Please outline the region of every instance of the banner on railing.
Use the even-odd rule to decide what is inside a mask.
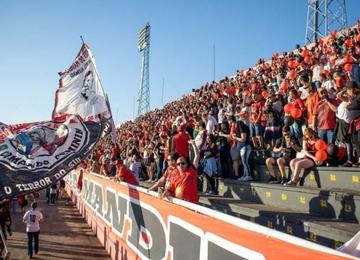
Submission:
[[[68,190],[80,211],[86,218],[88,222],[96,232],[99,239],[114,259],[121,259],[126,255],[127,259],[241,259],[351,259],[351,257],[328,248],[243,220],[198,205],[175,199],[170,202],[156,197],[155,193],[149,194],[145,189],[116,182],[98,175],[85,173],[83,177],[83,187],[80,194],[77,189],[78,176],[77,172],[72,172],[67,176]]]

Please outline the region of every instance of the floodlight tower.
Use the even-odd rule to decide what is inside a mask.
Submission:
[[[345,0],[307,0],[307,18],[306,27],[305,44],[317,41],[318,39],[323,37],[329,34],[334,30],[341,30],[347,26],[347,17]]]
[[[141,77],[141,83],[138,95],[138,112],[137,114],[138,116],[145,112],[148,112],[150,109],[150,93],[149,70],[149,65],[150,43],[150,25],[148,22],[140,31],[138,35],[138,51],[143,54],[142,60]]]

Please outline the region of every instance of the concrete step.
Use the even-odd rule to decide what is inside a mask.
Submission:
[[[337,248],[354,236],[360,228],[360,225],[356,223],[347,223],[334,219],[328,219],[322,218],[313,214],[305,214],[300,211],[275,207],[261,204],[245,202],[241,200],[232,198],[227,198],[219,196],[213,196],[201,195],[200,200],[201,205],[227,213],[256,223],[271,228],[305,239],[333,248]]]
[[[326,190],[318,188],[300,187],[289,187],[276,184],[270,184],[258,182],[241,182],[236,180],[226,179],[217,179],[218,190],[218,194],[227,198],[232,198],[248,202],[263,204],[269,206],[295,210],[307,214],[312,214],[327,218],[333,218],[345,221],[353,221],[357,222],[360,218],[360,191],[334,189],[330,190]],[[200,177],[199,186],[199,191],[206,191],[206,182]]]
[[[360,190],[360,168],[356,167],[318,167],[304,172],[303,185],[304,187],[315,188],[320,188],[329,190],[334,189],[344,189],[356,192]],[[263,182],[267,182],[269,178],[269,175],[265,165],[257,165],[254,169],[253,174],[256,180]],[[289,170],[287,166],[286,171],[288,175]],[[276,166],[275,171],[278,174],[278,170]]]

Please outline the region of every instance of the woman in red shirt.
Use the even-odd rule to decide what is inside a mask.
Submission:
[[[304,156],[301,158],[297,158],[290,161],[290,166],[292,173],[292,179],[288,182],[283,185],[286,186],[296,186],[299,180],[299,176],[302,170],[304,169],[308,169],[317,165],[321,164],[322,162],[317,160],[315,156],[316,149],[315,148],[315,144],[318,139],[319,138],[316,138],[314,130],[310,128],[305,128],[304,133],[303,148],[301,152]]]
[[[176,163],[179,156],[177,153],[173,153],[167,157],[168,166],[164,174],[163,175],[154,185],[147,189],[149,190],[146,191],[152,191],[158,189],[163,192],[165,188],[166,191],[169,187],[169,184],[174,177],[175,177],[177,170]]]
[[[200,157],[199,151],[195,144],[195,140],[190,140],[189,142],[192,146],[195,152],[195,156],[192,165],[189,162],[185,157],[181,156],[177,159],[176,163],[177,169],[177,173],[174,177],[170,179],[169,186],[167,190],[164,195],[169,194],[177,198],[198,204],[199,199],[197,187],[197,169],[199,165],[199,161]]]

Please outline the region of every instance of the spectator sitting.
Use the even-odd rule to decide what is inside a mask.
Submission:
[[[299,143],[297,139],[293,138],[291,135],[290,129],[288,126],[284,126],[282,132],[282,137],[276,140],[276,144],[271,153],[271,157],[266,159],[266,165],[270,175],[269,184],[285,184],[287,181],[285,167],[287,165],[289,165],[291,159],[296,158],[296,152],[300,152],[301,148]],[[279,167],[281,178],[277,181],[273,167],[276,163]]]
[[[303,146],[301,151],[302,155],[301,154],[302,158],[298,158],[290,160],[290,166],[292,173],[292,179],[288,182],[283,185],[288,186],[296,186],[299,180],[299,176],[302,170],[304,169],[308,169],[317,165],[321,165],[323,162],[317,160],[315,156],[315,144],[318,139],[316,138],[314,130],[310,128],[306,128],[304,131],[304,135]]]

